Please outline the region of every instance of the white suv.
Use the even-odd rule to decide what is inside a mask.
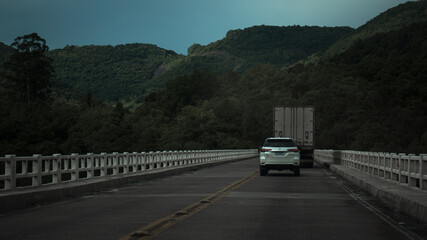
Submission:
[[[293,140],[289,138],[267,138],[264,143],[260,151],[260,175],[265,176],[269,170],[289,170],[293,171],[295,176],[300,176],[300,155],[299,150]]]

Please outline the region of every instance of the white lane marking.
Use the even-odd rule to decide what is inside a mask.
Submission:
[[[324,170],[326,175],[331,179],[338,185],[354,199],[381,219],[388,224],[411,240],[422,240],[424,239],[417,235],[407,228],[404,227],[400,224],[382,212],[382,211],[363,199],[356,194],[352,193],[354,192],[346,186],[339,182],[336,177],[331,176],[331,174]]]

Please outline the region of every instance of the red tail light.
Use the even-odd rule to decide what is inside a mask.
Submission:
[[[297,148],[293,149],[288,149],[288,151],[293,152],[299,152],[299,149]]]
[[[272,149],[263,148],[262,147],[261,152],[268,152],[272,150]]]

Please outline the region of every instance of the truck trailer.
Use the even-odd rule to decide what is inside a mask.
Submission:
[[[300,155],[301,159],[300,164],[305,167],[313,167],[313,154],[315,147],[315,123],[314,119],[315,115],[315,106],[293,107],[276,106],[274,109],[274,121],[273,128],[275,137],[282,137],[289,138],[293,139],[296,143],[300,151]]]

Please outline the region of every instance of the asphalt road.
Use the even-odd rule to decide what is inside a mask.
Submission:
[[[426,225],[406,216],[394,212],[354,186],[322,168],[302,169],[301,176],[296,177],[289,171],[271,171],[269,175],[262,177],[257,173],[258,167],[258,159],[251,159],[186,173],[181,175],[133,184],[126,187],[49,205],[39,206],[21,211],[0,215],[0,239],[186,239],[367,239],[427,239]]]

